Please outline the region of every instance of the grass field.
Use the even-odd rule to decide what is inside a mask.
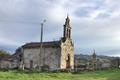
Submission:
[[[0,80],[120,80],[120,70],[116,69],[111,69],[113,70],[105,70],[99,71],[87,72],[71,73],[55,72],[57,73],[47,72],[49,73],[45,72],[38,72],[40,73],[34,72],[29,72],[15,71],[15,70],[13,71],[9,70],[11,71],[7,71],[3,72],[5,71],[0,71]]]

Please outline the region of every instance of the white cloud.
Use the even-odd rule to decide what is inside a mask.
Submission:
[[[49,10],[48,12],[48,16],[51,20],[55,22],[59,22],[63,21],[64,17],[66,16],[67,12],[64,8],[60,6],[56,6],[56,7]]]

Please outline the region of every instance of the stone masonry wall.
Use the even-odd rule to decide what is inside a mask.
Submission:
[[[30,62],[32,59],[33,63],[33,68],[37,68],[39,63],[39,60],[42,60],[40,61],[41,63],[40,62],[41,66],[43,65],[43,61],[44,59],[44,64],[48,65],[52,71],[53,70],[60,68],[60,48],[43,48],[42,51],[43,55],[42,53],[40,57],[39,55],[40,53],[40,49],[38,48],[34,48],[32,49],[24,49],[24,61],[25,67],[30,68]]]

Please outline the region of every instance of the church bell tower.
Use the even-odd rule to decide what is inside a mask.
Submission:
[[[71,29],[69,16],[67,16],[64,26],[64,32],[63,37],[66,39],[71,39]]]

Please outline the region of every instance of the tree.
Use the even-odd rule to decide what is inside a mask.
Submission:
[[[0,57],[3,57],[10,56],[10,54],[3,50],[0,50]]]

